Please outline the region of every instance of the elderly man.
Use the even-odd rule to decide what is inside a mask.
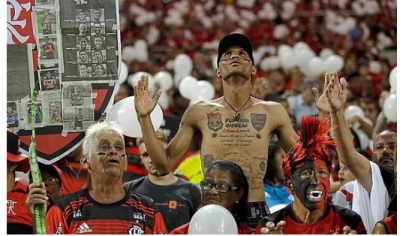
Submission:
[[[114,122],[106,121],[94,124],[87,129],[85,138],[83,144],[83,155],[81,159],[81,165],[89,171],[91,179],[86,188],[64,196],[49,210],[46,216],[47,234],[79,234],[83,233],[100,234],[159,234],[166,233],[164,221],[153,200],[142,195],[126,192],[122,186],[122,177],[127,168],[127,158],[125,152],[125,146],[121,126]],[[45,203],[45,197],[38,197],[37,203]]]
[[[389,205],[391,201],[396,198],[396,191],[395,176],[393,167],[395,159],[394,151],[397,144],[396,136],[392,132],[384,131],[375,137],[373,162],[368,160],[356,151],[353,145],[351,133],[347,125],[344,115],[343,106],[346,99],[346,81],[343,77],[339,80],[337,73],[331,73],[328,79],[326,89],[323,93],[328,97],[330,114],[332,121],[332,125],[339,127],[333,131],[334,138],[338,145],[337,149],[340,159],[349,169],[353,174],[356,179],[354,188],[352,209],[361,216],[365,225],[368,234],[370,234],[375,224],[380,220],[386,217],[396,204]]]
[[[301,124],[299,135],[299,141],[285,156],[282,165],[284,171],[284,175],[287,184],[294,194],[294,202],[282,209],[264,218],[256,229],[256,234],[262,233],[273,234],[281,233],[286,234],[308,234],[357,233],[365,233],[365,229],[361,218],[357,213],[345,208],[331,204],[328,200],[330,185],[330,176],[332,169],[332,157],[337,154],[332,150],[335,146],[335,142],[328,137],[329,127],[329,123],[328,119],[320,120],[315,117],[303,117]]]

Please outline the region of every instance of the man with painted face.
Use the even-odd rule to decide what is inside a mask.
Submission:
[[[330,174],[332,170],[332,158],[335,153],[333,149],[335,145],[334,141],[330,139],[328,135],[329,129],[329,123],[328,119],[321,120],[315,117],[303,117],[299,133],[299,142],[286,154],[282,164],[287,185],[293,192],[295,198],[294,202],[282,209],[274,213],[263,218],[257,228],[255,234],[274,234],[280,233],[287,234],[323,234],[342,233],[346,234],[351,233],[366,233],[365,228],[360,216],[356,213],[348,209],[331,204],[328,200],[330,185]]]

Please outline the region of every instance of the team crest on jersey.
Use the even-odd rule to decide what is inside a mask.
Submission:
[[[144,234],[144,233],[143,229],[140,226],[134,225],[133,224],[131,228],[129,228],[128,233],[130,235],[140,235]]]
[[[252,113],[251,114],[251,121],[252,125],[258,132],[263,129],[264,126],[266,121],[266,114]]]
[[[7,200],[7,214],[11,214],[10,213],[14,215],[16,215],[15,211],[14,213],[14,208],[17,202],[12,200]]]
[[[208,123],[208,128],[213,131],[215,132],[223,128],[222,115],[222,113],[218,112],[209,112],[211,113],[207,113]]]

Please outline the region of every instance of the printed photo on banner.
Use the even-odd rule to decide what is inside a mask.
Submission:
[[[55,4],[56,0],[36,0],[35,6],[55,6]]]
[[[90,13],[88,9],[76,9],[75,14],[75,19],[77,24],[84,23],[90,23]]]
[[[82,22],[78,24],[78,36],[90,36],[90,24],[85,22]]]
[[[57,13],[55,9],[51,9],[35,8],[37,23],[37,28],[39,35],[39,37],[46,35],[48,35],[57,34],[56,29],[57,31]]]
[[[63,111],[63,128],[65,131],[72,132],[84,132],[90,125],[94,123],[94,118],[93,109],[86,107],[79,107],[75,108],[64,108]]]
[[[18,127],[19,123],[19,118],[17,110],[17,103],[15,102],[7,102],[7,127],[9,128]]]
[[[107,77],[107,65],[105,64],[93,64],[93,77]]]
[[[89,50],[78,50],[77,53],[77,63],[83,64],[90,63],[91,63],[91,56],[90,58],[91,51]]]
[[[94,36],[104,36],[105,34],[105,23],[92,23],[91,26],[91,35]]]
[[[42,104],[41,100],[40,102],[38,101],[36,108],[36,114],[34,118],[35,125],[36,124],[41,124],[43,121],[43,113]],[[27,111],[27,115],[26,119],[28,124],[31,124],[31,120],[30,117],[32,106],[31,102],[30,101],[27,105],[26,109]]]
[[[49,107],[48,108],[49,124],[61,124],[62,122],[62,108],[61,101],[49,101],[48,104]]]
[[[91,18],[91,22],[94,24],[100,24],[100,23],[105,21],[104,16],[104,9],[100,8],[96,8],[94,9],[90,9]]]
[[[91,95],[92,91],[91,84],[83,85],[85,84],[79,83],[67,83],[69,84],[64,84],[63,89],[62,95],[63,101],[63,107],[65,108],[82,106],[91,107],[92,103],[92,100]]]
[[[54,69],[52,70],[41,70],[39,74],[40,76],[40,85],[41,91],[57,90],[60,89],[60,81],[58,71],[58,69]]]
[[[99,36],[93,36],[92,39],[92,48],[95,50],[105,50],[106,48],[105,41],[105,37]]]
[[[106,50],[92,50],[92,62],[95,63],[105,63],[107,58],[106,55]]]
[[[57,61],[58,63],[58,58],[57,41],[57,37],[56,35],[48,36],[47,35],[42,38],[39,38],[40,51],[40,55],[39,58],[41,62],[45,60]]]
[[[77,37],[76,38],[76,50],[84,51],[85,50],[89,50],[91,49],[90,42],[90,36],[79,36]]]
[[[92,66],[87,64],[78,64],[79,78],[91,78],[92,76]]]

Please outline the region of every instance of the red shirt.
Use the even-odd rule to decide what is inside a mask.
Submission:
[[[189,223],[187,223],[171,231],[170,234],[188,234]],[[245,224],[241,223],[240,224],[238,230],[238,234],[251,234],[253,231],[254,230]]]
[[[164,221],[153,200],[143,195],[130,193],[126,194],[124,198],[117,202],[106,204],[100,203],[91,198],[87,189],[85,189],[74,193],[66,195],[59,199],[55,205],[51,207],[46,216],[47,234],[81,234],[85,233],[96,234],[163,234],[167,233]]]
[[[366,231],[364,225],[360,216],[352,210],[338,206],[329,204],[329,203],[325,205],[325,211],[323,215],[317,222],[308,224],[300,221],[293,211],[292,208],[293,203],[286,207],[274,213],[263,218],[255,230],[255,234],[261,234],[261,228],[265,227],[266,223],[270,221],[276,224],[280,221],[285,221],[286,223],[282,230],[282,234],[331,234],[337,231],[341,234],[343,233],[343,228],[348,225],[352,230],[356,230],[358,234],[366,234]]]
[[[386,234],[397,234],[397,214],[390,216],[383,219],[384,220],[379,221],[379,223],[381,223],[385,226],[386,232]]]
[[[9,192],[7,192],[7,224],[12,223],[17,223],[32,226],[33,222],[28,210],[26,206],[26,201],[28,194],[28,186],[25,185],[19,182],[15,182],[15,185],[13,189]]]

